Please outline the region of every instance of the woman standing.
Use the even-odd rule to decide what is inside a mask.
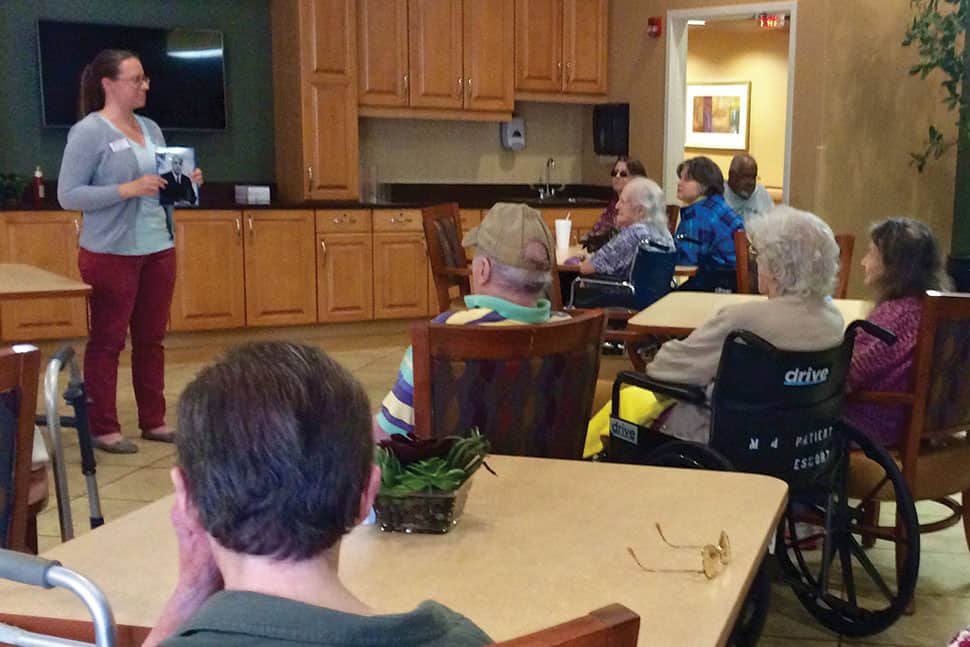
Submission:
[[[617,221],[619,196],[628,182],[635,177],[647,177],[645,166],[638,160],[621,157],[614,164],[610,173],[614,195],[590,231],[580,241],[582,245],[589,253],[593,253],[605,245],[617,232]]]
[[[116,409],[116,390],[119,359],[129,328],[132,341],[132,375],[142,439],[173,442],[174,432],[165,423],[164,374],[164,335],[174,288],[175,256],[171,208],[159,205],[158,192],[166,183],[155,171],[155,149],[166,145],[157,123],[133,112],[144,107],[150,82],[137,55],[125,50],[103,50],[83,69],[80,92],[81,119],[69,132],[58,180],[58,199],[63,208],[83,211],[79,264],[82,279],[92,286],[90,301],[90,333],[84,357],[84,377],[90,405],[88,410],[94,446],[111,453],[136,453],[139,447],[122,435]],[[196,168],[191,175],[193,182],[202,184],[202,172]]]
[[[912,388],[914,360],[923,294],[928,290],[944,290],[950,288],[950,281],[944,272],[942,255],[932,231],[924,223],[906,218],[892,218],[872,226],[867,250],[861,262],[864,273],[864,283],[874,294],[876,305],[870,314],[868,320],[894,333],[898,341],[890,346],[861,330],[856,338],[847,382],[849,391],[907,391]],[[901,438],[906,415],[904,407],[850,401],[844,405],[843,416],[846,421],[884,446],[895,446]]]

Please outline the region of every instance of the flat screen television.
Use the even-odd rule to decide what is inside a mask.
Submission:
[[[157,122],[163,130],[225,130],[227,126],[223,45],[222,32],[202,29],[164,28],[38,20],[38,39],[43,125],[47,127],[69,127],[78,120],[79,80],[83,68],[100,51],[107,48],[131,50],[140,56],[146,75],[152,80],[145,107],[141,112]]]

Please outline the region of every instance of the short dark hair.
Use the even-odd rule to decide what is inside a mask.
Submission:
[[[236,347],[201,372],[184,390],[178,405],[179,428],[176,440],[179,467],[183,470],[190,498],[198,510],[203,528],[224,547],[239,553],[302,560],[314,556],[334,545],[357,521],[361,496],[374,456],[369,401],[362,387],[351,374],[318,348],[295,343],[261,342]]]
[[[678,179],[686,169],[687,177],[696,181],[704,187],[704,194],[708,196],[724,194],[724,180],[722,172],[714,161],[706,157],[701,156],[682,161],[676,169]]]
[[[138,55],[128,50],[114,49],[105,49],[98,53],[93,60],[83,68],[80,82],[79,105],[79,112],[81,117],[103,108],[105,104],[105,96],[101,82],[102,78],[117,79],[121,63],[125,60],[131,58],[139,59]]]
[[[622,162],[625,164],[631,177],[648,177],[645,167],[641,161],[637,159],[632,159],[626,156],[619,156],[610,169],[615,170],[617,163]]]
[[[936,239],[929,227],[922,222],[907,218],[891,218],[873,225],[870,231],[871,239],[881,255],[884,272],[876,281],[875,289],[878,302],[912,296],[922,296],[926,290],[944,290],[950,288],[950,282],[944,271],[943,259]]]

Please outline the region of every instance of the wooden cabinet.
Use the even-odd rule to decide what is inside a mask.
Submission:
[[[78,265],[78,241],[81,216],[78,212],[55,211],[22,211],[0,213],[0,262],[21,263],[35,266],[81,281]],[[9,301],[0,305],[0,337],[5,343],[49,339],[66,339],[87,336],[87,310],[85,297],[52,298]]]
[[[373,249],[370,212],[366,210],[346,210],[342,211],[316,211],[317,235],[317,321],[322,322],[371,320],[374,316]]]
[[[361,106],[360,114],[368,116],[508,119],[514,103],[514,0],[406,0],[393,0],[393,3],[361,0],[358,17],[359,102]],[[388,107],[409,108],[403,111],[387,111]]]
[[[356,51],[356,2],[352,0],[273,0],[271,7],[274,87],[274,115],[276,151],[276,177],[280,196],[287,200],[352,199],[358,197],[358,133]]]
[[[173,330],[195,330],[236,328],[246,324],[244,266],[243,216],[240,211],[176,210],[174,219],[177,263],[175,291],[171,311],[171,326]]]
[[[609,10],[608,0],[515,0],[515,98],[552,101],[583,101],[607,95],[608,28]]]
[[[315,224],[313,212],[308,210],[256,210],[244,212],[246,311],[246,326],[289,325],[311,323],[317,319],[316,288]]]
[[[579,239],[591,229],[603,211],[597,208],[539,207],[543,220],[555,237],[555,220],[569,217],[572,222],[571,233],[571,244],[577,244]]]
[[[429,266],[423,233],[420,210],[381,210],[373,210],[374,316],[378,319],[418,317],[427,315],[429,311]]]

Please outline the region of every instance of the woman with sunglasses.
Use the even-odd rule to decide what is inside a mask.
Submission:
[[[579,240],[582,245],[589,253],[593,253],[605,245],[614,236],[619,232],[617,221],[619,196],[626,185],[633,177],[647,177],[645,167],[639,160],[631,159],[622,156],[617,159],[610,172],[614,195],[591,230]]]
[[[950,288],[950,281],[944,271],[943,260],[937,240],[927,224],[907,218],[892,218],[873,225],[867,250],[861,262],[864,273],[864,284],[874,293],[876,305],[867,319],[894,333],[898,341],[890,346],[861,330],[856,338],[847,382],[849,391],[906,391],[912,387],[914,357],[921,312],[922,297],[926,290],[945,290]],[[849,401],[843,407],[843,418],[853,426],[884,446],[895,446],[901,438],[907,413],[901,405],[892,406]]]
[[[69,131],[58,180],[58,199],[63,208],[83,211],[79,259],[81,278],[93,287],[90,297],[90,333],[84,357],[84,377],[90,405],[88,410],[94,447],[113,453],[136,453],[139,447],[122,435],[116,408],[116,390],[119,356],[130,328],[132,343],[132,375],[142,439],[172,443],[175,434],[165,422],[163,341],[175,283],[175,257],[171,207],[162,207],[157,197],[166,183],[155,171],[155,149],[167,145],[157,123],[133,111],[144,107],[150,82],[137,55],[125,50],[103,50],[85,67],[81,76],[80,107],[82,118]],[[190,175],[196,185],[202,184],[202,172],[196,168]]]

